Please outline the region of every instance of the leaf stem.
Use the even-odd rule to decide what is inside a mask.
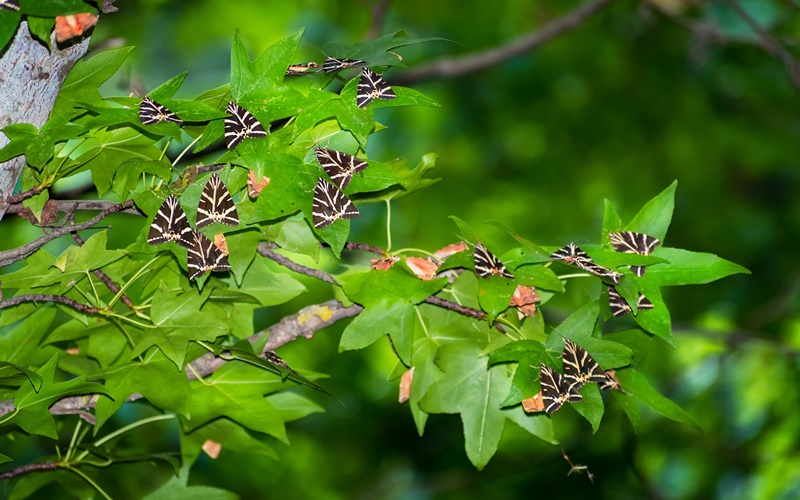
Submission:
[[[430,336],[426,325],[417,305],[414,305],[414,308],[417,315],[419,321],[426,336],[426,337],[430,339]]]
[[[193,373],[195,377],[195,379],[203,385],[207,387],[211,387],[213,385],[212,384],[204,380],[202,376],[192,367],[191,363],[190,363],[185,366]]]
[[[99,310],[98,314],[108,317],[115,318],[122,320],[145,329],[152,329],[156,327],[153,325],[148,325],[118,314],[112,311]]]
[[[575,274],[570,274],[562,275],[558,276],[558,279],[563,280],[574,278],[589,277],[593,277],[593,275],[588,273],[573,273]]]
[[[419,253],[435,258],[434,254],[428,251],[422,249],[414,248],[403,248],[392,253],[395,255],[400,255],[406,253]]]
[[[524,340],[525,338],[521,331],[518,327],[505,318],[498,316],[495,321],[503,324],[507,326],[511,329],[515,331],[518,336],[517,340]]]
[[[186,152],[200,140],[203,136],[202,132],[198,137],[191,142],[178,156],[172,163],[173,168],[178,162],[179,162]]]
[[[113,500],[101,487],[85,474],[78,469],[70,466],[64,466],[69,470],[79,476],[92,486],[93,488],[107,500]]]
[[[145,272],[160,256],[158,255],[152,259],[145,264],[139,269],[135,275],[124,284],[113,298],[109,301],[108,306],[110,309],[115,304],[118,299],[122,296],[129,286]]]
[[[91,277],[91,274],[87,269],[86,274],[89,282],[95,296],[95,306],[100,307],[101,302],[98,293]]]
[[[69,462],[74,450],[80,428],[82,427],[82,419],[78,419],[74,429],[72,437],[68,448],[65,454],[64,461]]]
[[[153,422],[172,419],[177,416],[174,414],[164,414],[162,415],[158,415],[140,420],[116,430],[94,442],[93,446],[97,447],[116,437],[140,426]],[[90,452],[86,450],[81,453],[75,461],[82,461]]]
[[[391,207],[390,200],[386,199],[385,201],[387,208],[386,228],[387,236],[387,246],[386,251],[387,255],[391,250],[392,245],[391,228]]]

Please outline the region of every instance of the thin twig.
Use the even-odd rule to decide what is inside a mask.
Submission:
[[[25,294],[18,295],[8,299],[0,300],[0,309],[16,305],[25,302],[32,302],[36,303],[43,302],[54,302],[69,306],[78,311],[87,314],[95,314],[99,311],[96,307],[82,304],[70,298],[59,295],[37,294]]]
[[[346,250],[351,251],[360,250],[369,252],[375,254],[383,256],[387,253],[382,249],[368,244],[351,242],[347,242],[344,247]]]
[[[96,211],[102,211],[119,205],[116,202],[104,200],[49,200],[55,202],[59,212],[66,213],[77,210]],[[24,210],[22,203],[16,203],[9,206],[7,213],[18,213]],[[126,213],[134,215],[144,215],[136,207],[130,207],[119,211],[122,213]]]
[[[99,278],[113,294],[117,294],[121,289],[113,282],[109,276],[104,273],[101,269],[95,269],[93,272],[95,276]],[[136,312],[136,308],[130,299],[123,293],[120,297],[120,301],[133,311]],[[71,235],[78,245],[82,247],[86,243],[77,232],[73,232]]]
[[[322,281],[333,284],[337,283],[330,274],[326,272],[301,265],[282,255],[272,250],[275,246],[270,243],[260,243],[258,247],[258,252],[262,255],[295,272],[308,276],[314,277]]]
[[[505,60],[525,53],[566,32],[576,29],[587,19],[607,5],[611,4],[613,0],[591,0],[564,16],[554,20],[535,30],[504,45],[476,53],[452,58],[447,58],[400,73],[392,78],[392,84],[406,85],[436,78],[451,78],[489,68]]]
[[[737,0],[726,0],[726,2],[759,37],[761,48],[768,53],[781,60],[792,82],[796,87],[800,87],[800,67],[796,58],[767,32],[741,5]]]
[[[427,303],[453,311],[466,316],[475,318],[479,320],[484,320],[488,316],[482,311],[464,306],[458,304],[435,296],[431,296],[423,300]]]
[[[59,237],[76,231],[88,229],[96,224],[108,215],[133,207],[133,201],[129,200],[122,204],[116,204],[111,207],[104,210],[92,219],[82,223],[55,229],[49,233],[27,244],[17,248],[0,252],[0,267],[5,266],[23,259],[31,255],[37,250],[49,242]]]
[[[60,462],[44,462],[46,463],[29,464],[21,466],[1,474],[0,475],[0,480],[13,478],[30,472],[46,470],[54,470],[60,467]]]

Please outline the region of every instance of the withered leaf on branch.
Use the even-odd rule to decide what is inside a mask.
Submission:
[[[413,271],[416,276],[423,280],[432,280],[436,277],[436,273],[439,265],[432,261],[427,259],[415,257],[406,257],[406,265]]]

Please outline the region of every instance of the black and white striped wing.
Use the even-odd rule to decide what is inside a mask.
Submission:
[[[188,250],[187,259],[187,264],[190,280],[196,279],[209,271],[226,271],[230,270],[230,266],[226,257],[211,240],[196,230],[193,230],[191,235],[192,245]]]
[[[598,364],[586,350],[569,339],[566,339],[564,349],[562,353],[562,359],[564,370],[564,377],[569,387],[569,392],[574,392],[581,388],[585,383],[602,383],[605,379],[605,374]]]
[[[481,242],[477,242],[474,248],[473,256],[474,260],[474,269],[477,276],[484,278],[489,278],[494,275],[499,275],[505,278],[513,279],[514,277],[497,257],[485,248]]]
[[[628,314],[633,311],[631,308],[622,296],[618,292],[614,286],[608,286],[609,300],[609,306],[613,316],[620,317]],[[642,294],[639,293],[637,304],[638,311],[647,310],[652,310],[654,307],[653,303]]]
[[[613,232],[609,234],[610,241],[616,252],[633,253],[643,255],[650,255],[654,248],[661,244],[660,240],[647,234],[628,231],[623,232]],[[628,266],[634,274],[640,277],[645,274],[646,266]]]
[[[197,211],[197,216],[196,227],[200,228],[216,222],[219,223],[235,226],[239,224],[238,214],[234,203],[228,190],[217,174],[213,173],[202,192]]]
[[[19,0],[0,0],[0,10],[20,11]]]
[[[598,383],[599,388],[604,391],[617,390],[621,390],[619,381],[615,374],[615,370],[608,370],[604,372],[604,381]]]
[[[364,69],[360,78],[357,89],[357,96],[356,100],[358,108],[364,108],[375,99],[386,100],[396,99],[396,95],[390,86],[376,73],[368,69]]]
[[[347,68],[367,66],[367,62],[361,60],[349,59],[339,59],[328,56],[324,62],[322,67],[324,72],[329,73],[339,71]]]
[[[312,209],[312,221],[315,228],[322,228],[327,226],[339,219],[351,219],[359,216],[359,211],[347,196],[336,188],[336,186],[319,177],[315,188]]]
[[[353,156],[337,151],[318,147],[315,149],[317,160],[331,179],[331,181],[343,190],[348,186],[354,174],[358,173],[364,170],[368,167],[368,162]]]
[[[227,148],[232,151],[237,146],[246,138],[261,138],[266,137],[267,133],[262,125],[250,112],[231,101],[228,105],[226,111],[232,115],[224,120],[224,134]]]
[[[151,224],[147,240],[150,245],[154,245],[161,244],[173,241],[184,247],[191,247],[193,243],[190,236],[192,231],[185,213],[174,194],[170,194],[170,196],[162,203]]]
[[[650,310],[654,309],[654,304],[642,294],[640,292],[637,303],[637,307],[639,311],[646,310]]]
[[[301,63],[292,65],[288,67],[285,73],[286,76],[299,76],[303,75],[307,73],[313,69],[318,68],[318,64],[315,62],[309,62],[307,63]]]
[[[623,275],[617,272],[599,265],[594,262],[589,255],[573,243],[570,244],[554,252],[550,257],[551,260],[560,260],[566,263],[578,267],[599,277],[609,279],[615,283],[619,284]]]
[[[560,409],[565,402],[574,403],[582,401],[582,396],[578,393],[569,390],[565,382],[560,374],[545,364],[542,364],[540,370],[540,382],[542,390],[542,398],[545,406],[545,410],[549,415]]]
[[[142,124],[149,125],[155,124],[164,121],[181,124],[182,120],[173,112],[164,106],[159,104],[150,98],[145,96],[141,102],[139,108],[139,114]]]

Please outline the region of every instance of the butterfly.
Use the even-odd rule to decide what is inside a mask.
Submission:
[[[239,224],[238,214],[234,203],[228,190],[215,171],[211,176],[204,189],[201,195],[197,211],[197,216],[196,227],[199,228],[209,225],[215,222],[235,226]]]
[[[364,69],[358,84],[357,91],[357,95],[356,99],[358,108],[364,108],[375,99],[386,100],[396,99],[396,95],[390,86],[376,73],[368,69]]]
[[[0,0],[0,10],[20,11],[19,0]]]
[[[196,279],[209,271],[227,271],[231,269],[226,256],[222,253],[212,241],[201,233],[195,230],[192,230],[191,238],[192,246],[188,248],[187,261],[190,280]]]
[[[361,60],[347,59],[339,59],[328,56],[324,62],[322,68],[324,72],[329,73],[352,67],[368,66],[367,62]]]
[[[598,276],[602,278],[604,277],[609,279],[618,285],[623,275],[619,273],[599,265],[594,262],[591,257],[573,243],[570,244],[554,252],[550,257],[551,260],[560,260],[573,265]]]
[[[314,190],[312,210],[312,219],[315,228],[322,228],[327,226],[339,219],[351,219],[359,216],[359,211],[353,204],[349,198],[340,191],[332,184],[321,178],[319,178]]]
[[[661,244],[660,240],[646,234],[628,231],[624,232],[613,232],[609,234],[610,241],[616,252],[632,253],[646,256],[650,254],[655,247]],[[640,277],[645,274],[646,266],[628,266],[635,275]]]
[[[318,68],[319,65],[315,62],[310,62],[306,63],[302,63],[298,64],[290,65],[285,73],[286,76],[298,76],[306,74],[311,69]]]
[[[331,179],[331,181],[343,190],[348,186],[354,174],[358,173],[364,170],[368,167],[368,162],[353,156],[335,150],[325,149],[317,147],[315,150],[317,159],[320,164]]]
[[[631,308],[625,300],[613,286],[608,286],[609,306],[613,316],[618,317],[629,314],[632,310]],[[637,308],[639,311],[644,310],[652,310],[654,307],[653,303],[642,294],[639,293],[637,304]]]
[[[569,339],[566,339],[562,355],[562,359],[564,370],[564,377],[569,383],[569,390],[575,392],[581,388],[585,383],[600,383],[605,381],[605,374],[598,364],[586,350]]]
[[[619,381],[615,374],[615,370],[608,370],[604,372],[604,380],[598,383],[598,387],[602,390],[606,391],[613,390],[621,390]]]
[[[246,138],[261,138],[266,137],[267,133],[262,125],[250,112],[231,101],[225,110],[232,115],[224,120],[226,148],[232,150]]]
[[[584,400],[578,392],[571,391],[567,383],[566,379],[562,378],[561,374],[544,364],[542,364],[540,370],[540,380],[542,391],[542,396],[545,406],[545,411],[549,414],[556,412],[565,402],[574,403]]]
[[[164,106],[159,104],[150,98],[145,96],[141,102],[139,108],[139,116],[142,124],[149,125],[155,124],[164,121],[180,124],[182,121],[176,114]]]
[[[170,194],[160,207],[151,224],[147,240],[150,245],[155,245],[173,241],[184,247],[191,247],[193,243],[189,236],[192,230],[189,224],[185,213],[174,194]]]
[[[499,275],[505,278],[513,279],[514,277],[496,256],[486,249],[481,242],[477,242],[474,248],[473,256],[474,260],[474,270],[476,275],[483,278],[489,278],[494,275]]]

